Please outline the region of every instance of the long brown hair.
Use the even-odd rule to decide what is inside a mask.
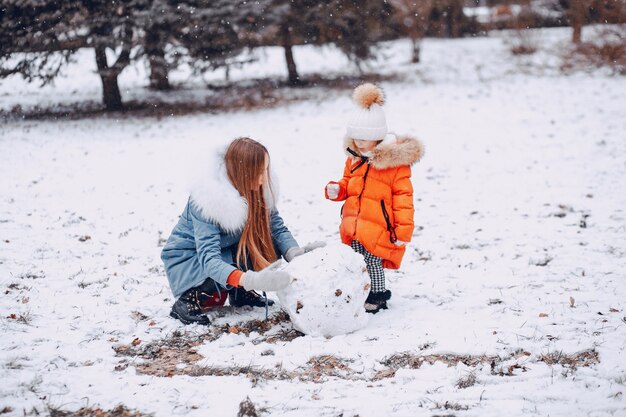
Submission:
[[[236,263],[247,268],[251,266],[256,270],[263,269],[278,258],[274,248],[270,229],[269,210],[265,200],[266,188],[269,195],[273,198],[268,170],[265,182],[259,187],[258,183],[261,176],[264,175],[266,158],[269,163],[269,154],[265,146],[247,137],[243,137],[234,140],[229,146],[225,155],[225,164],[228,177],[233,186],[246,200],[248,207],[248,216],[242,232],[236,256]],[[250,258],[252,265],[247,265]]]

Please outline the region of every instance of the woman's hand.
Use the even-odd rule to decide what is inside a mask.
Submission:
[[[293,278],[290,274],[284,271],[279,271],[266,268],[258,272],[252,271],[248,271],[244,273],[240,280],[240,285],[244,287],[248,291],[252,290],[263,291],[278,291],[284,289],[292,282]]]
[[[322,241],[315,241],[308,244],[302,247],[293,247],[288,250],[284,255],[284,257],[287,262],[291,262],[295,257],[302,255],[311,251],[318,248],[325,247],[326,243]]]

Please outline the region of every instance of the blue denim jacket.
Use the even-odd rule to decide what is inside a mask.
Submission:
[[[197,208],[189,200],[177,224],[174,228],[162,251],[161,256],[173,295],[178,297],[187,290],[204,282],[207,278],[211,278],[224,288],[231,288],[227,284],[227,279],[231,272],[235,270],[234,264],[237,248],[241,235],[241,230],[234,232],[225,232],[217,222],[203,218]],[[272,209],[270,213],[270,226],[273,241],[277,254],[283,255],[291,248],[298,245],[276,209]]]

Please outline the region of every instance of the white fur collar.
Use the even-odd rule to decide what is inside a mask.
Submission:
[[[380,144],[377,145],[368,155],[370,165],[377,169],[385,169],[405,165],[412,165],[421,159],[424,153],[424,145],[417,139],[407,135],[403,135],[397,136],[393,133],[389,133]],[[352,138],[346,136],[343,143],[346,154],[355,160],[359,159],[348,152],[346,148],[349,148],[359,155],[360,153]]]
[[[248,214],[248,205],[246,199],[239,194],[228,178],[224,161],[224,157],[226,148],[213,154],[210,160],[201,171],[201,174],[192,180],[190,188],[190,196],[191,202],[200,212],[205,219],[215,222],[225,231],[230,233],[242,230],[247,220]],[[274,209],[278,191],[275,173],[270,172],[272,194],[267,189],[265,198],[269,210]]]

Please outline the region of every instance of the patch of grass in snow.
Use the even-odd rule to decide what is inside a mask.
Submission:
[[[359,380],[364,378],[356,375],[355,371],[348,366],[349,360],[336,357],[332,355],[321,355],[323,356],[314,357],[309,360],[306,365],[292,371],[288,371],[278,368],[274,369],[251,366],[209,367],[194,365],[182,369],[178,369],[178,374],[182,374],[192,376],[231,376],[244,375],[249,378],[254,386],[260,381],[271,380],[298,380],[304,382],[322,383],[328,378],[332,377],[347,380]],[[138,372],[142,372],[138,366]]]
[[[575,370],[578,366],[587,367],[596,364],[600,362],[598,353],[595,349],[591,349],[569,355],[564,353],[561,351],[541,355],[538,360],[549,365],[553,365],[558,364]]]
[[[17,277],[20,279],[42,279],[46,276],[44,272],[43,271],[39,271],[37,272],[29,272],[22,274],[21,274]]]
[[[512,364],[505,364],[506,361],[514,360],[531,356],[529,352],[519,350],[506,357],[502,357],[494,355],[469,355],[447,354],[434,354],[424,355],[411,352],[405,352],[393,355],[380,362],[388,368],[378,372],[373,378],[373,380],[379,380],[394,377],[398,369],[406,368],[411,369],[419,369],[424,363],[433,364],[436,362],[441,362],[449,366],[455,366],[461,363],[468,367],[473,368],[486,364],[490,365],[492,375],[507,376],[515,376],[514,371],[520,369],[524,372],[528,369],[523,365],[521,365],[516,362]],[[475,375],[470,374],[467,378],[462,378],[457,382],[456,386],[460,388],[465,388],[472,385],[476,382]]]
[[[477,380],[475,372],[469,372],[466,376],[461,378],[457,381],[456,386],[461,389],[464,389],[472,386],[475,385],[475,384]]]
[[[526,365],[532,354],[523,350],[516,351],[505,357],[492,355],[428,354],[419,353],[433,346],[427,342],[415,352],[404,352],[392,355],[379,362],[386,367],[369,377],[350,368],[351,360],[330,355],[324,355],[310,358],[303,366],[291,371],[285,371],[278,365],[273,368],[263,368],[255,366],[204,366],[200,362],[204,357],[196,351],[197,346],[215,341],[224,334],[259,335],[251,343],[274,343],[278,341],[289,341],[304,335],[283,325],[289,322],[289,315],[282,311],[272,316],[268,321],[253,320],[232,325],[210,326],[205,333],[200,334],[181,331],[176,331],[166,338],[143,344],[137,339],[127,345],[118,345],[113,347],[117,356],[132,359],[121,359],[115,370],[122,370],[131,365],[135,366],[138,373],[164,377],[171,377],[176,375],[199,376],[228,376],[245,375],[254,383],[263,380],[297,380],[319,383],[328,378],[336,378],[346,380],[359,380],[372,382],[395,377],[397,371],[402,368],[419,369],[424,363],[433,364],[438,361],[451,366],[462,364],[470,368],[475,368],[481,365],[489,364],[492,375],[505,376],[516,376],[515,370],[528,371]],[[574,370],[578,366],[589,366],[600,361],[594,349],[570,355],[560,352],[540,356],[535,362],[543,362],[549,365],[560,364]],[[466,388],[476,384],[476,376],[473,369],[467,376],[458,380],[456,384],[457,388]],[[138,320],[145,318],[141,313],[135,312]],[[519,359],[525,360],[518,364]]]
[[[240,403],[238,412],[237,417],[259,417],[259,412],[266,412],[267,410],[262,408],[258,412],[255,405],[248,396],[246,399]]]
[[[226,372],[216,368],[202,370],[190,365],[202,359],[202,355],[198,354],[195,347],[205,343],[209,343],[216,340],[224,334],[241,334],[248,337],[252,334],[260,335],[253,340],[252,344],[269,343],[275,343],[279,341],[289,341],[304,335],[294,329],[283,326],[290,322],[289,315],[282,311],[270,317],[267,321],[253,320],[233,325],[209,326],[205,333],[196,334],[180,331],[175,331],[168,337],[142,345],[140,340],[127,345],[119,345],[113,347],[118,356],[142,358],[144,362],[137,367],[138,372],[162,376],[171,376],[179,374],[195,375],[203,373],[218,373]],[[117,371],[124,369],[129,365],[129,361],[123,361],[116,367]],[[227,372],[242,373],[244,368],[232,368]],[[140,320],[145,316],[138,312],[134,312],[133,317]]]
[[[424,362],[431,364],[438,362],[443,362],[449,366],[453,366],[462,363],[469,367],[473,367],[485,363],[499,362],[500,358],[497,356],[479,355],[481,356],[468,355],[446,354],[439,354],[421,355],[408,352],[393,355],[380,362],[384,365],[396,370],[402,368],[419,369]]]
[[[610,69],[614,75],[626,75],[626,27],[618,25],[603,28],[592,41],[581,42],[570,49],[565,51],[561,68],[564,73],[571,73],[575,71],[593,68],[605,67]]]
[[[438,409],[453,410],[458,411],[465,410],[469,410],[469,406],[468,405],[464,405],[454,402],[445,401],[444,403],[436,402],[434,402],[433,409]]]
[[[311,358],[306,365],[293,371],[287,371],[280,368],[265,368],[254,366],[203,366],[197,363],[203,357],[193,350],[183,355],[185,363],[178,362],[182,359],[170,351],[165,355],[154,361],[149,361],[134,365],[138,373],[163,377],[170,377],[178,375],[183,375],[195,377],[208,376],[218,377],[223,376],[245,376],[251,380],[254,387],[258,381],[275,380],[295,380],[318,383],[324,382],[329,377],[344,379],[363,379],[354,376],[356,372],[347,365],[347,360],[328,355]]]
[[[124,405],[120,405],[110,410],[106,410],[96,407],[85,407],[75,411],[64,411],[59,408],[48,406],[50,417],[143,417],[152,416],[152,414],[143,413],[139,411],[126,408]]]
[[[27,291],[31,291],[29,290],[33,287],[29,287],[17,282],[13,282],[8,285],[6,290],[5,290],[4,294],[7,295],[11,293],[11,291],[23,291],[21,290]]]
[[[124,102],[124,110],[120,112],[107,112],[101,103],[87,102],[53,106],[49,108],[38,106],[25,109],[18,105],[9,110],[0,110],[0,120],[55,120],[59,119],[76,120],[87,118],[125,118],[179,116],[198,113],[219,113],[235,111],[251,111],[272,108],[295,102],[320,98],[320,88],[323,92],[351,90],[358,84],[365,82],[402,81],[401,75],[382,75],[372,73],[356,75],[338,75],[330,77],[319,74],[308,75],[297,88],[288,85],[285,81],[273,78],[263,78],[244,80],[226,85],[208,85],[206,91],[197,91],[200,95],[195,98],[184,101],[177,97],[177,89],[175,88],[159,97],[152,96],[142,100],[128,100]]]
[[[7,316],[6,318],[13,321],[27,325],[30,325],[34,317],[30,312],[31,311],[27,311],[22,313],[18,314],[13,313]]]
[[[259,333],[261,337],[255,339],[252,343],[274,343],[278,341],[289,341],[304,335],[292,329],[280,328],[274,332],[274,328],[289,322],[289,316],[282,311],[272,316],[268,321],[254,320],[237,324],[209,327],[207,332],[199,335],[178,331],[166,338],[141,345],[140,341],[134,341],[128,345],[118,345],[113,348],[118,356],[143,359],[143,361],[134,365],[138,373],[166,377],[178,375],[199,376],[222,376],[245,375],[254,382],[261,380],[285,380],[298,379],[304,381],[321,382],[328,377],[350,379],[356,372],[348,366],[350,361],[330,355],[324,355],[311,358],[305,366],[294,371],[285,371],[281,369],[269,369],[250,366],[233,366],[225,367],[203,366],[198,363],[204,358],[197,352],[196,347],[202,344],[214,341],[226,333],[249,335],[253,333]],[[132,364],[130,360],[124,359],[116,367],[116,371],[125,369]]]
[[[4,365],[5,368],[15,370],[24,368],[24,366],[23,362],[27,362],[29,360],[28,357],[24,356],[19,356],[21,357],[14,357],[8,360],[7,361]]]
[[[492,363],[491,372],[492,375],[503,376],[515,376],[515,370],[520,369],[525,372],[529,369],[525,366],[517,363],[514,363],[510,365],[505,365],[496,367],[494,362]]]
[[[90,286],[93,285],[97,284],[101,284],[101,288],[105,288],[109,285],[107,284],[110,279],[110,277],[106,277],[101,279],[93,281],[85,281],[84,279],[80,281],[77,285],[80,289],[85,289]]]

